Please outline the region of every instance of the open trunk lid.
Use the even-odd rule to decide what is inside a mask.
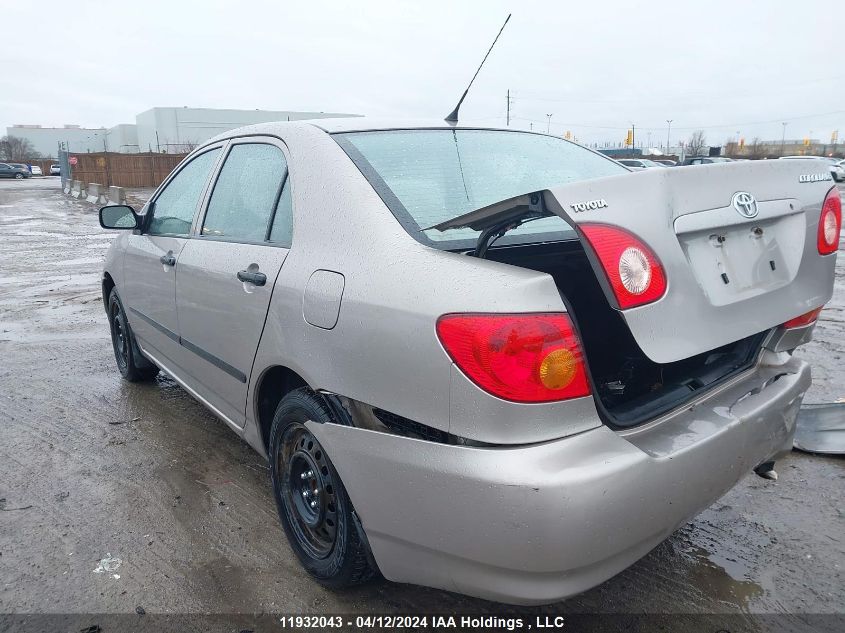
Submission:
[[[774,327],[827,302],[832,295],[835,257],[818,255],[817,232],[822,203],[833,184],[826,168],[813,161],[760,161],[650,170],[585,181],[518,196],[466,214],[433,227],[440,230],[464,227],[480,230],[528,215],[559,215],[577,229],[610,304],[618,308],[601,265],[578,226],[593,223],[617,226],[631,233],[651,248],[662,264],[668,282],[664,296],[652,303],[620,311],[638,345],[653,362],[669,363],[696,355]],[[750,193],[756,201],[756,214],[744,204],[733,205],[734,193]]]

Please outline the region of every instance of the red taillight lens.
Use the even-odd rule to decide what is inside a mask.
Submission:
[[[446,351],[461,370],[481,388],[498,397],[517,402],[545,402],[562,400],[590,395],[581,347],[569,317],[562,313],[537,313],[533,314],[452,314],[441,316],[437,323],[437,334]]]
[[[598,257],[621,309],[631,308],[652,302],[662,297],[666,289],[666,279],[662,264],[650,248],[630,233],[617,227],[598,224],[580,224],[580,228]]]
[[[817,240],[818,252],[822,255],[832,254],[838,250],[842,217],[841,196],[838,187],[834,186],[828,193],[823,202],[818,229],[818,236]]]
[[[819,307],[806,313],[789,320],[783,324],[783,327],[788,328],[800,327],[808,325],[816,321],[823,307]]]

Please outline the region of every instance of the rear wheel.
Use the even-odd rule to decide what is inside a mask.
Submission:
[[[364,533],[347,493],[325,450],[304,424],[310,420],[320,423],[334,422],[333,416],[320,397],[308,388],[300,388],[286,395],[277,407],[272,426],[269,451],[271,479],[280,518],[290,545],[305,568],[319,583],[331,587],[344,587],[367,581],[376,574]]]
[[[114,287],[109,296],[108,314],[114,353],[118,368],[124,379],[131,382],[136,382],[153,379],[158,373],[160,369],[141,355],[126,319],[122,303],[116,289]]]
[[[15,175],[15,179],[23,179],[24,177],[24,175],[20,173],[16,173]]]

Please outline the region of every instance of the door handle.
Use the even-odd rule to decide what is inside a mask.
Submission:
[[[160,262],[164,265],[172,267],[176,265],[176,257],[171,253],[166,254],[160,257]]]
[[[253,272],[246,270],[242,270],[237,273],[238,280],[251,283],[257,286],[264,286],[266,283],[266,274],[259,272]]]

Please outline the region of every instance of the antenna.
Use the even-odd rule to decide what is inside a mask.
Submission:
[[[460,99],[454,109],[444,120],[450,123],[458,123],[458,113],[462,103],[467,95],[469,90],[487,58],[495,45],[511,16],[511,14],[509,14],[506,19],[496,37],[487,52]]]

